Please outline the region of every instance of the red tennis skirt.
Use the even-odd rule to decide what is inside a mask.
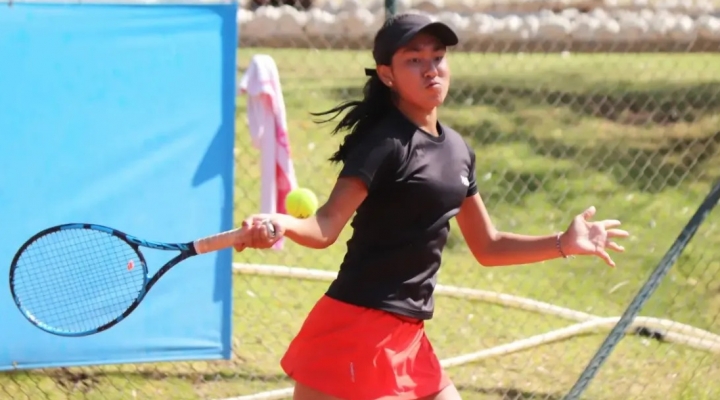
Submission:
[[[425,333],[423,321],[400,316],[382,311],[353,305],[323,296],[312,309],[297,335],[292,341],[281,361],[281,365],[286,374],[299,383],[326,394],[345,400],[415,399],[439,392],[452,383],[442,368]]]

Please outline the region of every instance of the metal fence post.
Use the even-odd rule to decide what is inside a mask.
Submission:
[[[397,1],[395,0],[385,0],[385,7],[386,19],[391,17],[396,14],[397,10]]]

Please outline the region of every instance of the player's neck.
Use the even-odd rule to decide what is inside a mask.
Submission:
[[[437,108],[434,108],[430,111],[424,109],[420,109],[413,105],[401,101],[397,103],[397,107],[404,116],[412,122],[419,128],[435,136],[439,136],[437,125]]]

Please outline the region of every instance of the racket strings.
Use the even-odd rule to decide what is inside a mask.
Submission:
[[[70,275],[71,270],[61,270],[63,263],[76,266],[84,264],[94,272],[103,267],[104,260],[95,253],[88,253],[83,257],[78,257],[78,251],[82,250],[79,243],[73,243],[64,248],[65,254],[58,252],[59,246],[47,246],[46,243],[37,242],[33,245],[44,246],[46,256],[44,260],[37,257],[38,253],[34,248],[27,254],[32,256],[33,265],[44,264],[58,266],[54,268],[49,268],[45,271],[27,268],[25,270],[29,278],[38,285],[37,289],[33,290],[25,303],[37,304],[32,309],[33,314],[40,319],[45,320],[41,316],[55,315],[59,318],[64,317],[82,317],[87,320],[91,318],[102,317],[103,309],[112,309],[112,304],[118,297],[122,297],[122,293],[117,289],[130,283],[126,278],[117,286],[108,281],[108,274],[98,274],[87,271],[84,276]],[[89,297],[97,297],[103,288],[110,304],[95,304],[93,308],[79,309],[79,305],[87,305],[87,302],[76,302],[78,296]],[[80,293],[75,293],[74,289],[87,289]],[[57,321],[66,325],[69,321]],[[67,293],[75,297],[62,296]],[[42,271],[44,276],[36,276]],[[67,303],[74,300],[75,304]],[[65,231],[57,234],[66,234]]]
[[[17,263],[14,278],[15,294],[24,309],[35,319],[55,330],[80,333],[93,330],[117,318],[134,302],[144,285],[146,275],[137,252],[124,241],[105,232],[83,229],[65,229],[40,237],[23,252]]]
[[[68,313],[74,311],[78,311],[74,314],[84,311],[84,318],[92,317],[87,312],[98,310],[73,310],[73,304],[67,304],[69,298],[61,294],[73,294],[73,290],[80,282],[73,282],[68,274],[58,274],[58,269],[48,269],[43,276],[37,276],[39,269],[31,270],[27,268],[23,269],[28,279],[37,284],[37,288],[23,300],[25,304],[33,304],[32,311],[37,317],[51,315],[61,317],[60,313]],[[46,248],[47,257],[43,260],[36,257],[37,252],[32,251],[27,254],[32,256],[32,264],[46,264],[54,265],[58,264],[59,258],[55,249]],[[86,275],[82,284],[87,288],[99,288],[106,283],[102,281],[102,275]],[[79,264],[84,261],[72,256],[77,249],[73,249],[74,245],[69,247],[67,261],[73,264]],[[87,266],[96,267],[99,263],[98,257],[90,257],[91,261]],[[92,296],[98,294],[91,291],[85,291],[84,296]],[[52,297],[48,297],[48,293],[52,290]],[[37,245],[44,245],[38,242]]]

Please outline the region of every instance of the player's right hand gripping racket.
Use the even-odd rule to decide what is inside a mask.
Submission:
[[[28,320],[42,330],[60,336],[85,336],[101,332],[117,324],[133,312],[156,282],[175,265],[190,257],[231,247],[248,232],[240,228],[186,243],[164,243],[147,241],[105,226],[90,224],[65,224],[46,229],[36,234],[20,247],[12,261],[10,269],[10,290],[17,307]],[[149,279],[147,264],[140,247],[164,250],[181,252],[166,263]],[[276,232],[271,222],[265,221],[271,235]]]

